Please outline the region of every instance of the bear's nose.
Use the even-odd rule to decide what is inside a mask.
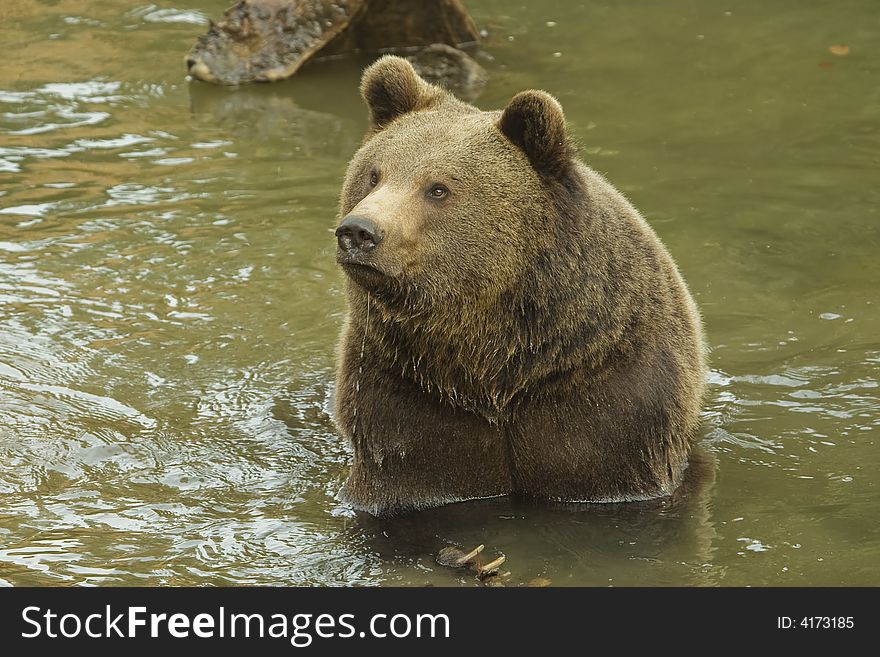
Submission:
[[[347,216],[335,231],[339,247],[344,251],[367,250],[374,248],[382,241],[384,234],[373,221],[364,217],[354,216]]]

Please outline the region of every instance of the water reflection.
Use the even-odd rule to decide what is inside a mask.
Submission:
[[[359,514],[356,525],[348,530],[386,562],[397,564],[401,571],[395,578],[400,584],[423,585],[477,584],[474,576],[436,566],[432,557],[449,543],[469,549],[478,543],[487,544],[487,554],[504,553],[508,559],[502,570],[510,573],[499,579],[507,585],[527,585],[539,578],[549,580],[552,585],[636,585],[648,574],[653,584],[717,584],[712,561],[712,543],[716,536],[712,518],[712,501],[716,467],[714,455],[699,448],[694,451],[682,487],[669,499],[629,504],[571,505],[544,505],[503,498],[458,504],[409,516],[382,520]]]

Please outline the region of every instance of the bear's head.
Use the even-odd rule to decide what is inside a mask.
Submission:
[[[503,111],[485,112],[422,80],[406,60],[387,55],[366,69],[360,91],[369,109],[370,127],[365,142],[350,162],[341,196],[337,259],[357,290],[364,290],[388,307],[409,314],[447,311],[458,312],[497,301],[504,290],[527,281],[530,265],[562,231],[560,203],[564,204],[573,183],[574,151],[559,102],[543,91],[525,91],[515,96]]]

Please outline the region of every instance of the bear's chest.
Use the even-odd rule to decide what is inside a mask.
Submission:
[[[492,347],[490,341],[483,337],[452,334],[391,324],[383,326],[381,331],[375,333],[377,346],[395,374],[413,382],[426,393],[461,408],[475,413],[496,424],[504,415],[515,390],[508,384],[512,379],[511,369],[515,362],[514,355],[505,350]]]

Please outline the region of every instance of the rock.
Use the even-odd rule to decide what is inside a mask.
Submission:
[[[479,36],[476,27],[459,0],[242,0],[227,10],[219,23],[212,23],[208,32],[200,37],[186,58],[187,71],[195,79],[226,85],[279,81],[288,78],[316,54],[329,55],[360,51],[373,53],[439,44],[454,46],[478,42]],[[426,55],[433,64],[425,64],[427,73],[435,69],[439,78],[470,80],[479,74],[479,65],[435,49],[433,55]],[[465,66],[457,76],[452,69],[458,60]]]
[[[424,48],[407,58],[422,78],[429,82],[436,84],[450,91],[463,100],[468,101],[475,100],[484,87],[488,79],[485,69],[466,53],[458,48],[438,43]]]

